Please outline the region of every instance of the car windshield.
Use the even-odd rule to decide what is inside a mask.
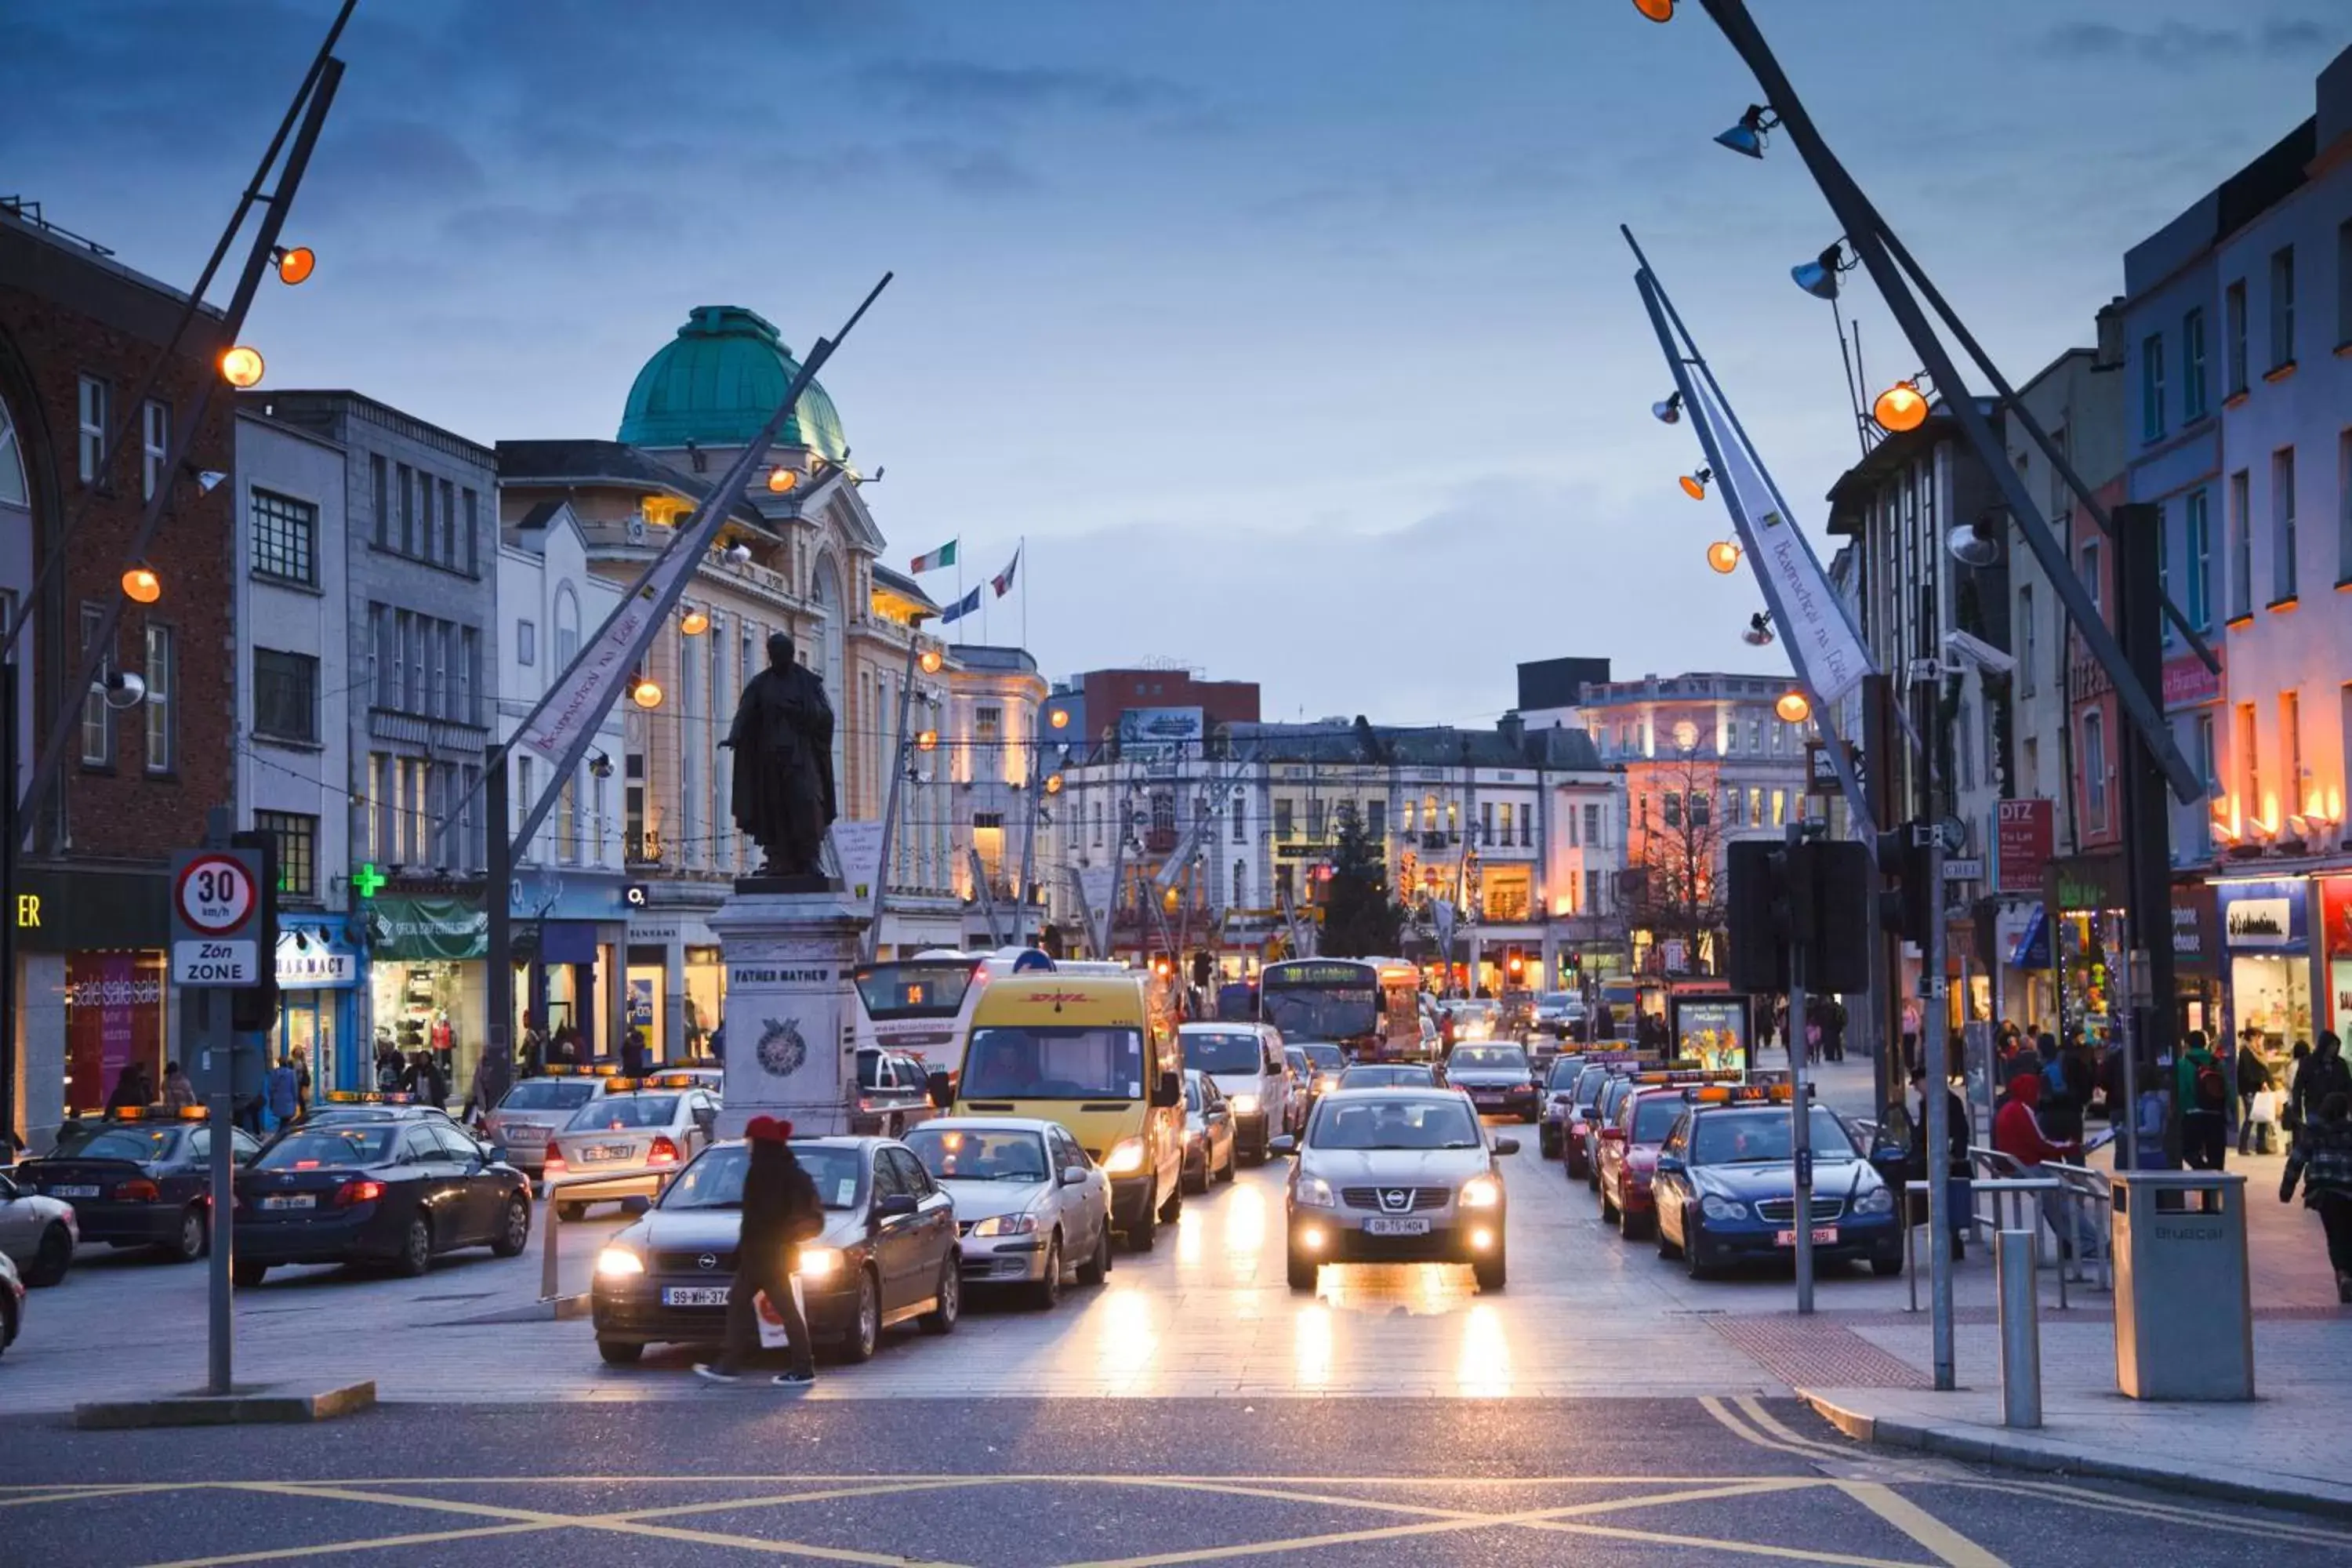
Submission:
[[[1341,1073],[1339,1087],[1344,1089],[1391,1087],[1433,1088],[1436,1082],[1433,1071],[1425,1066],[1409,1065],[1383,1066],[1351,1066]]]
[[[1419,1149],[1424,1150],[1476,1148],[1480,1142],[1477,1126],[1468,1107],[1457,1098],[1439,1099],[1396,1099],[1351,1103],[1327,1100],[1319,1105],[1307,1140],[1310,1148],[1342,1150]]]
[[[109,1127],[79,1142],[79,1146],[68,1151],[63,1136],[58,1139],[59,1150],[51,1157],[68,1157],[93,1160],[116,1160],[143,1163],[166,1159],[181,1133],[174,1128]]]
[[[1299,1047],[1309,1063],[1318,1070],[1331,1070],[1342,1068],[1346,1066],[1346,1056],[1337,1046],[1317,1043]]]
[[[1706,1165],[1789,1162],[1792,1160],[1792,1121],[1785,1106],[1712,1112],[1694,1118],[1690,1163]],[[1828,1109],[1817,1106],[1811,1110],[1810,1132],[1816,1160],[1837,1162],[1857,1157],[1842,1123]]]
[[[1047,1157],[1043,1137],[1030,1131],[925,1127],[910,1131],[903,1141],[936,1179],[1038,1184],[1047,1180]]]
[[[1464,1069],[1512,1071],[1525,1073],[1530,1069],[1525,1052],[1516,1046],[1478,1046],[1458,1047],[1448,1059],[1449,1071],[1459,1071]]]
[[[257,1169],[298,1171],[330,1167],[369,1166],[386,1163],[399,1125],[388,1121],[321,1127],[310,1126],[290,1132],[268,1145],[252,1163]]]
[[[749,1155],[748,1145],[735,1143],[709,1148],[679,1175],[657,1202],[662,1209],[740,1209]],[[851,1147],[794,1143],[793,1154],[813,1181],[825,1208],[845,1210],[854,1208],[860,1183],[858,1152]]]
[[[595,1094],[596,1080],[567,1078],[541,1078],[530,1079],[516,1085],[501,1101],[499,1109],[505,1110],[571,1110],[583,1105]]]
[[[1636,1104],[1631,1133],[1631,1141],[1637,1143],[1663,1143],[1685,1106],[1678,1094],[1644,1095]]]
[[[1604,1121],[1612,1120],[1616,1111],[1621,1108],[1624,1098],[1632,1087],[1625,1079],[1612,1079],[1602,1089],[1599,1102],[1599,1109]]]
[[[1378,1026],[1379,993],[1374,985],[1302,986],[1296,988],[1261,986],[1261,1004],[1265,1019],[1286,1036],[1308,1037],[1322,1039],[1341,1039],[1373,1034]]]
[[[1576,1083],[1574,1097],[1579,1105],[1591,1105],[1596,1102],[1609,1078],[1608,1070],[1604,1067],[1588,1066],[1582,1071]]]
[[[1249,1033],[1194,1031],[1187,1029],[1180,1035],[1186,1068],[1214,1073],[1235,1074],[1255,1074],[1260,1070],[1262,1057],[1258,1037]]]
[[[1551,1091],[1563,1093],[1570,1091],[1580,1080],[1585,1069],[1581,1061],[1573,1058],[1561,1058],[1552,1064],[1546,1086]]]
[[[1138,1029],[1100,1026],[1023,1026],[982,1028],[973,1034],[961,1093],[965,1099],[1136,1100],[1144,1096],[1141,1036]]]
[[[1197,1114],[1202,1110],[1202,1095],[1199,1079],[1188,1074],[1184,1081],[1184,1103],[1186,1110]]]
[[[1539,1005],[1546,1008],[1563,1009],[1581,1000],[1574,994],[1555,992],[1543,994],[1539,1000]]]
[[[680,1097],[676,1095],[609,1095],[580,1108],[566,1125],[568,1130],[605,1129],[617,1130],[669,1126],[674,1121]]]

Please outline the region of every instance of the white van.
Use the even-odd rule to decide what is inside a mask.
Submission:
[[[1180,1026],[1179,1039],[1186,1068],[1201,1071],[1213,1079],[1230,1101],[1235,1121],[1236,1149],[1251,1163],[1262,1163],[1268,1156],[1270,1139],[1288,1132],[1292,1126],[1292,1079],[1285,1059],[1283,1037],[1274,1026],[1255,1023],[1195,1022]]]

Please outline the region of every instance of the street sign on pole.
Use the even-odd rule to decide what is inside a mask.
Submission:
[[[262,903],[262,856],[251,850],[226,848],[178,852],[173,860],[171,919],[172,979],[175,984],[228,989],[259,983],[263,955],[252,928]]]

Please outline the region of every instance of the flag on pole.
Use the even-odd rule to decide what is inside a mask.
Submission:
[[[1020,563],[1021,551],[1017,547],[1015,555],[1002,573],[992,578],[991,584],[997,597],[1004,596],[1013,587],[1016,572]]]
[[[961,599],[944,610],[940,617],[942,623],[952,622],[979,610],[982,604],[982,589],[975,587]]]
[[[952,540],[930,552],[914,558],[910,569],[913,573],[921,574],[957,563],[959,540]]]

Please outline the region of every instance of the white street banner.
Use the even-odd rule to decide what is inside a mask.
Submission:
[[[850,898],[861,900],[870,900],[881,868],[883,825],[880,821],[837,819],[828,828],[836,870]]]
[[[1816,700],[1833,704],[1850,693],[1871,671],[1871,659],[1796,521],[1782,515],[1759,466],[1728,419],[1721,415],[1705,381],[1694,377],[1692,415],[1712,432],[1718,456],[1716,479],[1756,570],[1770,576],[1780,608],[1775,626]]]

